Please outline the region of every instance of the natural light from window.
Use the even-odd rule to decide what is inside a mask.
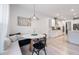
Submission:
[[[52,26],[55,26],[55,21],[56,20],[52,19]]]

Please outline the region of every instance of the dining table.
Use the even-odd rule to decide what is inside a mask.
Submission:
[[[33,43],[34,40],[43,38],[44,37],[46,36],[43,34],[24,34],[20,36],[24,39],[20,39],[18,40],[30,39],[31,39],[30,46],[29,45],[29,50],[32,51]]]
[[[29,39],[34,39],[46,37],[45,36],[44,34],[25,34],[21,36],[24,38]]]

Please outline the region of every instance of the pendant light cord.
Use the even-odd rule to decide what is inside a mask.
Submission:
[[[33,5],[34,11],[34,17],[35,15],[35,4]]]
[[[36,7],[34,3],[33,5],[34,11],[33,17],[34,19],[38,19],[40,18],[36,17],[36,13],[35,15],[36,10],[35,7]]]

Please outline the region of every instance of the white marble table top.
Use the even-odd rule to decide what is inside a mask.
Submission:
[[[42,38],[46,36],[42,34],[40,34],[36,35],[27,34],[20,36],[26,39],[33,39]],[[22,40],[21,38],[20,40]]]

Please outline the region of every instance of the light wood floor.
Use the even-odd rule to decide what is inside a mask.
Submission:
[[[75,55],[79,54],[79,46],[71,43],[67,42],[67,37],[65,35],[61,35],[61,36],[53,38],[51,38],[47,39],[47,45],[46,50],[48,55]],[[22,47],[22,51],[23,51],[25,55],[31,55],[31,51],[30,53],[29,50],[27,46],[23,48]],[[44,55],[43,50],[42,52],[41,50],[40,55]]]

